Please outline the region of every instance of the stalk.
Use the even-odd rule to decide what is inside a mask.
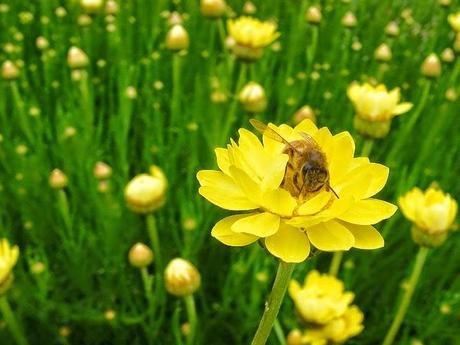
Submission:
[[[195,336],[196,332],[197,320],[196,308],[194,298],[192,294],[189,295],[184,297],[184,299],[186,306],[188,320],[190,327],[189,333],[187,337],[187,345],[191,345],[194,344]]]
[[[0,296],[0,309],[4,319],[17,345],[28,345],[28,342],[21,327],[17,321],[12,311],[6,295]]]

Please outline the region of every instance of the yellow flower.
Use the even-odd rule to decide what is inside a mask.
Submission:
[[[387,181],[389,169],[383,165],[372,163],[365,157],[354,158],[355,145],[352,136],[346,131],[333,136],[326,127],[319,129],[309,120],[304,120],[294,128],[286,125],[276,126],[269,123],[269,127],[291,142],[295,140],[304,140],[302,135],[307,134],[314,139],[326,158],[330,186],[340,198],[335,197],[331,189],[324,185],[315,192],[299,195],[288,182],[293,182],[293,169],[286,169],[287,165],[292,163],[285,151],[286,145],[272,139],[264,134],[263,143],[249,130],[239,129],[240,138],[238,143],[232,140],[226,149],[216,148],[217,163],[221,171],[203,170],[196,174],[200,184],[199,193],[209,201],[225,209],[246,212],[224,218],[216,224],[212,230],[212,235],[224,244],[232,246],[245,246],[260,240],[271,254],[287,262],[302,262],[310,255],[310,244],[323,251],[339,251],[348,250],[352,247],[364,249],[373,249],[382,247],[384,242],[380,234],[372,225],[392,216],[397,209],[394,205],[371,197],[380,191]]]
[[[4,293],[9,287],[12,281],[12,269],[16,264],[19,254],[19,248],[16,246],[11,247],[9,243],[5,238],[0,241],[0,294]]]
[[[458,13],[450,14],[448,17],[448,21],[454,31],[459,32],[460,32],[460,12],[456,12]]]
[[[356,111],[357,115],[369,121],[387,121],[398,115],[402,114],[410,110],[414,106],[410,103],[399,103],[400,99],[400,89],[398,88],[388,91],[385,85],[381,84],[375,87],[367,83],[360,85],[354,81],[349,87],[347,91],[348,96],[352,103]]]
[[[280,34],[276,31],[277,27],[275,23],[267,21],[261,21],[251,17],[243,16],[233,20],[234,19],[228,20],[227,25],[230,37],[234,40],[235,44],[232,49],[235,54],[240,58],[250,60],[254,60],[260,58],[263,52],[263,49],[277,39]]]
[[[354,297],[353,292],[345,292],[343,283],[335,277],[325,274],[321,274],[317,271],[311,271],[306,277],[303,287],[295,280],[291,281],[289,287],[289,293],[294,302],[296,309],[303,320],[309,323],[319,324],[323,325],[331,321],[344,314]]]
[[[334,319],[327,324],[323,326],[310,328],[306,330],[302,338],[302,344],[321,345],[326,345],[331,343],[338,344],[345,343],[348,339],[361,333],[364,328],[362,324],[364,319],[364,315],[357,306],[353,305],[346,309],[343,315]]]
[[[399,204],[405,217],[415,224],[412,232],[414,240],[419,244],[425,246],[437,246],[443,243],[447,236],[447,233],[452,226],[456,216],[458,207],[457,202],[448,194],[444,193],[436,187],[430,187],[424,192],[418,188],[414,188],[403,196],[399,198]]]

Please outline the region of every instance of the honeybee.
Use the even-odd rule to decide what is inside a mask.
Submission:
[[[262,134],[270,138],[286,145],[283,152],[289,156],[284,177],[281,186],[285,190],[289,191],[292,196],[303,200],[324,188],[328,191],[332,191],[335,196],[339,198],[337,194],[331,187],[329,183],[330,178],[326,156],[314,139],[306,133],[301,132],[302,139],[296,140],[289,142],[273,129],[269,127],[265,124],[255,119],[251,119],[250,122],[253,127]]]

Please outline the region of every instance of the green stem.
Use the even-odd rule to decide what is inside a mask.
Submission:
[[[250,345],[265,345],[274,324],[289,283],[295,264],[291,263],[287,263],[280,260],[277,273],[275,279],[269,298],[265,305],[265,309],[254,337]]]
[[[191,294],[183,298],[185,302],[187,312],[188,320],[190,327],[189,333],[187,337],[187,344],[190,345],[194,344],[197,322],[197,317],[195,303],[194,298],[192,294]]]
[[[316,52],[318,39],[318,28],[315,24],[312,28],[312,32],[311,43],[312,44],[307,47],[307,75],[312,69],[313,63]]]
[[[161,255],[159,238],[157,229],[155,216],[151,213],[149,213],[146,217],[147,229],[148,233],[154,253],[155,259],[156,273],[161,275],[162,271],[162,259]]]
[[[286,337],[283,330],[278,318],[275,321],[274,326],[274,330],[277,337],[278,341],[280,345],[286,345]]]
[[[389,330],[382,345],[392,345],[406,314],[417,283],[420,275],[422,271],[426,258],[430,248],[424,247],[420,247],[416,259],[409,282],[400,304],[397,312]]]
[[[342,251],[337,251],[335,252],[334,252],[332,260],[330,266],[329,271],[329,275],[336,276],[338,274],[343,256],[344,252]]]
[[[68,201],[67,196],[64,190],[62,189],[61,189],[57,191],[58,195],[58,206],[66,228],[67,234],[68,235],[70,235],[71,227],[71,220]]]
[[[12,311],[8,301],[6,295],[0,296],[0,309],[2,313],[4,319],[12,335],[15,340],[16,344],[21,345],[28,345],[28,342],[23,332]]]

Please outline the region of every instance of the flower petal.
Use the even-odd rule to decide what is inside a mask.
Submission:
[[[250,234],[259,237],[265,237],[270,236],[274,234],[278,231],[280,224],[280,217],[274,214],[267,212],[262,213],[258,213],[242,218],[234,223],[231,228],[232,232]]]
[[[216,156],[217,164],[220,170],[224,172],[227,175],[229,175],[229,169],[230,163],[229,161],[228,150],[223,148],[216,148],[215,151]]]
[[[280,185],[284,177],[287,163],[289,158],[288,154],[284,154],[277,156],[273,157],[272,161],[265,165],[265,174],[262,180],[261,189],[265,191],[268,190],[273,190],[277,189]]]
[[[260,188],[258,184],[244,171],[234,166],[230,166],[229,170],[236,183],[241,189],[248,199],[254,203],[260,205],[261,197],[260,199],[261,193]]]
[[[294,129],[295,132],[300,132],[305,133],[311,136],[313,136],[318,130],[317,126],[309,119],[305,119],[299,123]]]
[[[307,229],[308,237],[313,246],[321,250],[326,251],[339,251],[348,250],[355,244],[355,240],[352,234],[346,227],[339,223],[332,220],[327,222],[316,225]]]
[[[399,115],[405,113],[410,110],[413,106],[413,104],[408,102],[406,102],[404,103],[398,104],[395,108],[393,112],[395,115]]]
[[[304,261],[309,256],[310,250],[310,244],[305,233],[299,229],[288,225],[282,222],[277,233],[265,239],[265,246],[270,253],[275,256],[286,262],[298,263]]]
[[[211,232],[212,236],[221,242],[226,245],[233,246],[243,246],[248,245],[258,240],[258,237],[253,235],[242,233],[237,233],[231,230],[232,225],[237,221],[248,216],[245,214],[243,215],[235,215],[227,217],[219,221],[213,228]]]
[[[353,224],[366,225],[376,224],[377,223],[392,216],[397,210],[397,206],[387,202],[381,200],[375,199],[359,200],[348,210],[341,214],[338,218],[342,220]]]
[[[197,178],[201,186],[198,192],[209,201],[218,206],[230,210],[249,210],[258,208],[259,205],[250,201],[242,190],[234,182],[230,177],[219,171],[207,170],[202,170],[197,173]]]
[[[354,155],[355,147],[355,143],[349,132],[343,132],[333,136],[332,149],[328,157],[329,165],[329,169],[331,184],[334,185],[336,180],[339,178],[351,163]]]
[[[281,216],[287,217],[291,217],[297,204],[296,200],[291,196],[289,192],[283,189],[279,188],[278,189],[266,192],[263,196],[262,201],[262,207],[263,207],[273,213],[277,214]]]
[[[316,213],[320,211],[327,205],[331,198],[331,193],[329,192],[323,191],[316,195],[312,198],[308,200],[299,207],[297,211],[298,215],[311,215]]]
[[[384,247],[384,240],[380,233],[371,225],[359,225],[343,222],[342,224],[352,233],[355,239],[355,243],[354,243],[353,247],[361,249],[376,249]]]

